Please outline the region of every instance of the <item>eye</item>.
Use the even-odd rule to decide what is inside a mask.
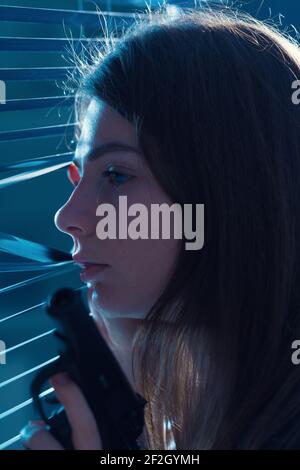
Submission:
[[[67,174],[68,178],[73,185],[74,186],[76,187],[78,184],[80,180],[80,176],[79,171],[75,164],[73,163],[72,163],[68,166],[67,170]]]
[[[110,168],[102,173],[102,174],[105,178],[109,178],[110,185],[111,184],[115,186],[118,186],[125,183],[132,178],[133,178],[133,176],[125,173],[118,172],[114,170],[113,171],[113,167],[108,167]]]

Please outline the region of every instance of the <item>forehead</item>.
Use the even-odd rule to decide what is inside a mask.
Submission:
[[[81,154],[80,147],[91,148],[104,144],[108,141],[122,141],[129,145],[138,146],[138,143],[135,128],[134,126],[116,111],[107,104],[99,99],[92,99],[87,109],[82,125],[81,133],[78,143],[78,150]]]

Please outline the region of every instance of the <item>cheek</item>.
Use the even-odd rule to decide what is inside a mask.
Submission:
[[[121,316],[135,318],[144,318],[165,287],[173,271],[175,262],[177,258],[181,244],[181,240],[154,240],[150,238],[146,240],[135,240],[127,239],[106,240],[100,241],[102,253],[104,253],[106,262],[111,265],[103,283],[96,285],[94,290],[92,308],[100,310],[102,315],[113,317]],[[137,202],[145,205],[151,214],[151,203],[171,203],[162,191],[152,184],[145,184],[138,186],[132,186],[132,190],[127,192],[127,201],[128,207]],[[150,219],[149,221],[148,232],[150,237]]]
[[[170,275],[179,252],[181,240],[154,240],[150,239],[146,240],[131,240],[119,240],[119,256],[115,260],[119,273],[126,285],[132,284],[132,287],[139,286],[146,281],[149,286],[159,284]]]
[[[91,308],[97,308],[102,310],[102,315],[113,316],[125,316],[135,318],[144,318],[165,287],[173,271],[175,262],[180,248],[180,240],[153,240],[119,240],[116,248],[114,261],[103,283],[96,285]]]

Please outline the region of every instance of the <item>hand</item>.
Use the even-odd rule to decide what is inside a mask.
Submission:
[[[101,438],[99,434],[96,421],[80,389],[70,378],[68,374],[61,373],[51,377],[50,383],[54,387],[57,398],[64,407],[72,430],[72,440],[74,448],[78,450],[103,450]],[[42,421],[32,421],[21,430],[22,441],[25,447],[31,450],[65,450],[62,446],[52,435],[47,429],[47,425]]]

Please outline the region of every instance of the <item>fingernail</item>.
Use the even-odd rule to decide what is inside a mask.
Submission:
[[[46,426],[46,423],[42,420],[31,420],[27,423],[30,425],[33,425]]]
[[[70,382],[70,378],[68,374],[66,373],[58,373],[52,377],[50,381],[54,386],[56,385],[60,386],[61,385],[65,385],[69,383]]]
[[[51,428],[43,422],[45,424],[36,424],[38,423],[42,423],[39,421],[29,421],[29,423],[21,429],[20,434],[22,442],[23,441],[27,441],[38,431],[42,429],[48,430]]]

